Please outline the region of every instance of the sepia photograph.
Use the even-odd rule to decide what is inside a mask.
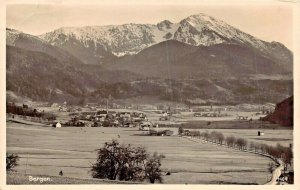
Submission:
[[[294,185],[295,156],[294,127],[294,54],[295,48],[294,31],[295,16],[293,3],[237,4],[205,4],[198,2],[160,1],[137,3],[115,2],[110,3],[84,4],[47,4],[43,3],[17,4],[6,4],[5,47],[5,105],[5,115],[6,157],[6,185],[93,184],[149,185],[154,184],[196,185]]]

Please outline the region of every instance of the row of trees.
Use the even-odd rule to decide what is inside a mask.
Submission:
[[[237,148],[241,150],[245,150],[247,149],[247,145],[248,143],[246,139],[242,138],[236,138],[233,136],[225,137],[222,132],[213,131],[211,132],[205,132],[200,134],[200,138],[201,136],[204,140],[209,141],[222,145],[226,145],[229,147]]]
[[[226,138],[222,132],[214,131],[210,132],[206,131],[207,132],[200,133],[200,131],[189,131],[190,136],[195,137],[201,138],[207,141],[208,141],[222,145],[226,145],[229,147],[238,148],[242,150],[246,150],[247,149],[247,145],[248,143],[246,139],[242,138],[236,138],[233,136],[227,137]],[[185,130],[184,130],[180,127],[178,130],[179,135],[185,134]]]
[[[200,133],[200,131],[190,131],[190,136],[204,139],[205,141],[209,141],[217,144],[224,145],[225,145],[232,148],[237,148],[241,150],[248,150],[256,152],[254,153],[259,153],[268,155],[274,159],[281,159],[285,165],[285,170],[289,164],[290,166],[293,158],[293,153],[291,148],[289,147],[285,147],[280,144],[278,144],[275,146],[268,145],[260,143],[253,143],[255,142],[248,143],[247,139],[241,138],[237,138],[233,136],[229,136],[225,137],[222,132],[215,131],[209,132],[208,131]],[[183,130],[184,131],[182,128],[178,130],[179,134],[183,134]]]
[[[147,179],[152,183],[158,182],[162,182],[161,160],[165,155],[159,155],[155,153],[151,156],[146,152],[145,148],[139,147],[133,147],[130,145],[121,145],[118,141],[114,140],[111,142],[106,142],[103,148],[98,149],[98,157],[96,163],[92,165],[91,173],[93,178],[97,178],[113,180],[136,181],[142,181]]]
[[[292,148],[288,147],[285,147],[278,143],[276,146],[274,146],[263,144],[255,143],[251,142],[249,148],[250,150],[261,153],[269,155],[274,159],[280,159],[283,161],[284,165],[284,170],[286,170],[288,166],[289,166],[292,164],[293,154]]]

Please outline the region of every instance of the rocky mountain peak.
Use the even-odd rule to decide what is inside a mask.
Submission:
[[[174,24],[170,21],[168,20],[164,20],[160,22],[157,24],[158,29],[161,30],[171,29],[171,25]]]

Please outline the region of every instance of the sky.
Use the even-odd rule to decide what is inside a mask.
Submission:
[[[151,24],[155,24],[163,20],[169,20],[175,23],[191,15],[202,13],[209,15],[222,20],[233,26],[238,28],[247,33],[266,41],[277,41],[282,43],[290,49],[293,50],[293,10],[291,6],[285,5],[237,5],[233,6],[223,5],[184,4],[169,4],[165,3],[137,4],[109,4],[90,5],[57,5],[51,4],[7,5],[6,14],[6,27],[13,28],[34,35],[38,35],[66,26],[110,25],[116,25],[130,23]]]

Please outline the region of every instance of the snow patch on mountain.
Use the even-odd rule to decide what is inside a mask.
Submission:
[[[53,45],[59,46],[63,46],[66,42],[72,39],[76,40],[81,43],[88,48],[91,41],[96,49],[100,45],[105,48],[106,51],[109,51],[118,56],[122,56],[128,54],[135,54],[148,47],[154,44],[159,43],[166,40],[166,34],[170,34],[168,38],[171,38],[180,25],[174,24],[166,21],[157,25],[145,24],[127,24],[115,26],[114,25],[102,26],[71,27],[64,27],[48,33],[39,36]]]
[[[7,45],[11,45],[14,46],[19,34],[22,32],[16,30],[7,28],[6,31],[6,39]]]
[[[6,28],[6,44],[8,45],[15,46],[18,40],[18,39],[22,38],[26,38],[34,40],[37,40],[42,43],[47,44],[47,42],[43,40],[38,37],[28,34],[21,32],[23,31],[14,30],[16,29]]]

